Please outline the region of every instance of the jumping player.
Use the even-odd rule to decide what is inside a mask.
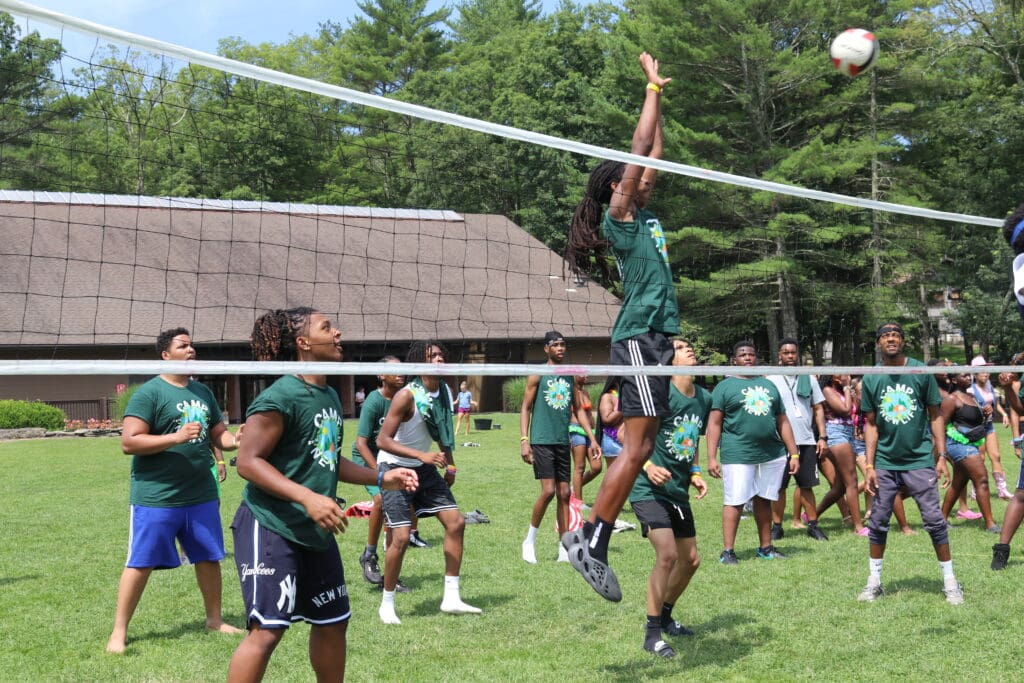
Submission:
[[[581,271],[591,252],[601,253],[610,245],[617,261],[623,287],[623,302],[612,332],[611,364],[629,366],[670,365],[674,353],[669,338],[679,333],[679,318],[664,232],[656,216],[642,208],[654,182],[655,170],[636,165],[605,160],[591,173],[585,194],[574,214],[568,236],[567,262],[575,272]],[[582,529],[563,535],[562,544],[568,552],[570,561],[594,590],[610,601],[620,601],[622,596],[616,576],[607,563],[608,544],[616,520],[643,465],[651,455],[661,417],[669,412],[669,377],[630,376],[624,370],[620,388],[620,407],[626,425],[623,448],[603,479],[588,520]],[[632,153],[655,158],[661,153],[660,103],[662,90],[672,81],[659,75],[657,60],[643,52],[639,60],[647,80],[644,102],[631,146]],[[609,206],[602,219],[603,206]]]

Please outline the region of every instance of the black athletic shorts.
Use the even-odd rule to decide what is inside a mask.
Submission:
[[[817,474],[818,461],[816,445],[802,445],[797,447],[800,455],[799,462],[799,469],[794,477],[799,488],[813,488],[819,484],[819,480]],[[780,489],[786,489],[790,483],[791,477],[789,473],[788,461],[782,477]]]
[[[297,544],[260,525],[245,502],[242,502],[231,525],[234,541],[234,555],[241,586],[247,625],[258,624],[265,629],[284,629],[299,620],[316,625],[337,623],[350,619],[350,609],[343,569],[336,542],[331,536],[327,550],[315,550]]]
[[[641,524],[642,535],[646,538],[650,529],[661,529],[668,528],[672,529],[674,538],[695,538],[696,534],[694,521],[689,503],[676,505],[657,499],[649,499],[630,503],[634,513]]]
[[[535,479],[553,479],[557,482],[570,482],[572,466],[571,450],[568,444],[551,445],[537,444],[530,444],[533,456],[533,466]]]
[[[635,376],[623,374],[620,378],[619,397],[620,410],[624,417],[634,417],[638,416],[655,417],[667,415],[669,408],[669,390],[671,378],[667,376]],[[672,365],[674,350],[670,339],[663,333],[650,330],[645,333],[612,343],[610,364],[638,367]]]
[[[447,509],[459,509],[448,485],[439,473],[436,466],[425,464],[415,468],[418,477],[419,485],[413,493],[402,490],[382,490],[382,509],[384,513],[386,525],[390,528],[411,526],[410,505],[417,517],[430,516]],[[385,472],[400,466],[379,463],[378,467]]]

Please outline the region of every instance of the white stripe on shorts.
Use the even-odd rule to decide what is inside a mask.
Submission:
[[[654,406],[653,396],[650,388],[649,377],[645,375],[636,375],[634,377],[637,387],[638,393],[641,403],[641,407],[645,416],[652,417],[657,415]],[[635,367],[643,367],[644,363],[638,342],[632,338],[627,340],[627,345],[632,363]]]

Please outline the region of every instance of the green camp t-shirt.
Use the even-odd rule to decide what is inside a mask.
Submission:
[[[690,480],[690,467],[696,455],[700,436],[704,433],[712,402],[711,394],[701,387],[695,386],[695,394],[692,398],[685,396],[672,384],[669,394],[669,413],[661,419],[650,463],[668,469],[671,473],[671,479],[662,486],[654,485],[643,470],[638,476],[628,498],[632,501],[656,499],[672,504],[687,503]]]
[[[357,437],[362,437],[367,439],[369,449],[376,456],[378,449],[376,441],[391,404],[391,400],[384,397],[380,390],[374,390],[365,400],[360,414],[357,433]],[[366,466],[366,462],[358,451],[357,442],[353,442],[352,451],[352,459],[355,463]]]
[[[335,498],[338,480],[337,470],[343,429],[341,404],[334,389],[306,383],[294,376],[283,376],[261,393],[249,407],[247,416],[264,412],[279,412],[282,416],[284,425],[281,437],[268,458],[269,463],[289,479],[321,495]],[[243,491],[243,498],[260,524],[281,536],[303,546],[318,550],[326,550],[331,534],[318,527],[299,504],[273,496],[250,482]]]
[[[617,261],[624,294],[622,304],[612,331],[612,342],[619,341],[653,330],[672,336],[679,333],[679,315],[673,278],[669,264],[665,237],[661,224],[653,214],[639,209],[633,222],[617,222],[606,211],[602,225],[603,236],[608,240]]]
[[[162,452],[148,455],[133,455],[131,469],[130,504],[152,507],[178,507],[194,505],[216,500],[218,496],[215,479],[211,475],[212,455],[209,438],[210,427],[222,421],[222,415],[212,393],[206,386],[192,380],[184,387],[176,387],[158,376],[145,383],[133,395],[126,406],[125,416],[135,417],[147,423],[150,434],[164,435],[176,432],[186,423],[197,422],[202,426],[199,437],[184,444],[175,445]]]
[[[860,410],[864,413],[874,413],[878,432],[878,443],[874,464],[877,469],[896,470],[910,470],[936,466],[932,454],[933,444],[930,433],[930,422],[927,407],[941,404],[941,397],[934,375],[916,374],[895,374],[891,375],[865,375],[862,381]],[[921,362],[907,357],[906,366],[922,366]]]
[[[568,431],[572,409],[572,393],[575,379],[571,376],[547,375],[540,378],[533,406],[530,427],[530,443],[541,445],[569,445]]]
[[[712,395],[712,409],[723,412],[723,425],[719,448],[719,459],[722,464],[760,464],[785,456],[785,447],[777,431],[777,417],[785,413],[784,405],[777,388],[773,382],[763,377],[730,377],[717,384]]]

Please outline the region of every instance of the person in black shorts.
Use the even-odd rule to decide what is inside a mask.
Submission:
[[[679,316],[673,277],[669,263],[664,230],[656,217],[645,209],[657,172],[643,166],[605,160],[591,174],[585,195],[574,214],[569,232],[566,257],[571,269],[579,273],[595,251],[601,264],[604,250],[609,245],[615,255],[623,287],[623,302],[612,332],[611,363],[628,367],[670,365],[674,353],[669,338],[679,333]],[[652,453],[660,419],[669,409],[669,378],[665,376],[628,375],[624,367],[620,388],[620,407],[626,425],[624,447],[602,480],[589,520],[582,529],[564,534],[562,540],[572,564],[594,590],[610,601],[622,600],[617,578],[607,563],[608,544],[617,518],[642,467]],[[655,158],[661,155],[662,140],[660,106],[662,89],[672,80],[659,75],[657,60],[643,52],[639,60],[647,80],[644,102],[631,146],[632,153]],[[609,207],[601,218],[604,205]]]
[[[338,480],[365,485],[374,483],[385,489],[414,489],[418,483],[415,471],[400,468],[379,473],[339,456],[342,436],[342,408],[337,394],[326,382],[326,375],[284,375],[259,395],[249,407],[237,463],[238,474],[248,482],[232,525],[236,561],[246,611],[248,632],[230,659],[228,682],[261,681],[274,650],[293,621],[310,622],[309,658],[317,680],[343,680],[346,661],[346,635],[350,609],[343,568],[334,535],[345,528],[346,518],[335,497]],[[326,316],[308,307],[269,312],[256,320],[251,341],[256,360],[341,361],[341,334]]]
[[[674,636],[692,635],[693,631],[675,621],[672,615],[674,606],[701,563],[696,544],[696,531],[689,501],[689,487],[696,489],[698,501],[706,495],[708,488],[701,475],[698,458],[699,437],[705,429],[711,408],[711,394],[695,384],[692,375],[673,376],[670,392],[670,412],[661,421],[654,452],[634,484],[629,499],[643,532],[655,550],[655,563],[648,581],[646,621],[643,649],[663,658],[675,657],[676,652],[662,638],[663,634]],[[673,341],[676,366],[694,366],[697,360],[688,342],[678,339]]]
[[[530,527],[521,548],[524,562],[536,564],[535,540],[548,505],[557,493],[557,527],[559,535],[566,532],[568,527],[572,463],[569,428],[572,414],[576,415],[589,439],[590,457],[600,458],[600,449],[589,427],[589,416],[583,415],[573,375],[531,375],[527,379],[520,415],[520,436],[521,456],[524,462],[533,466],[535,479],[541,481],[541,491],[533,506]],[[544,349],[550,366],[562,365],[566,352],[566,343],[562,333],[550,330],[544,337]],[[568,561],[565,549],[559,544],[559,561]]]
[[[382,601],[377,613],[384,624],[401,624],[395,610],[395,594],[405,552],[409,545],[411,517],[436,516],[445,531],[444,546],[445,566],[444,589],[440,610],[452,614],[479,614],[481,610],[464,602],[460,594],[460,572],[462,563],[465,521],[450,490],[457,471],[449,442],[453,434],[451,395],[438,375],[424,375],[409,382],[394,397],[378,436],[379,449],[377,459],[379,471],[386,472],[396,467],[411,467],[418,475],[418,485],[413,489],[382,492],[382,499],[386,525],[392,534],[386,553]],[[435,342],[414,342],[406,358],[408,362],[443,364],[445,359],[444,347]],[[444,468],[444,478],[439,474],[438,468]],[[439,450],[430,450],[436,442]]]

